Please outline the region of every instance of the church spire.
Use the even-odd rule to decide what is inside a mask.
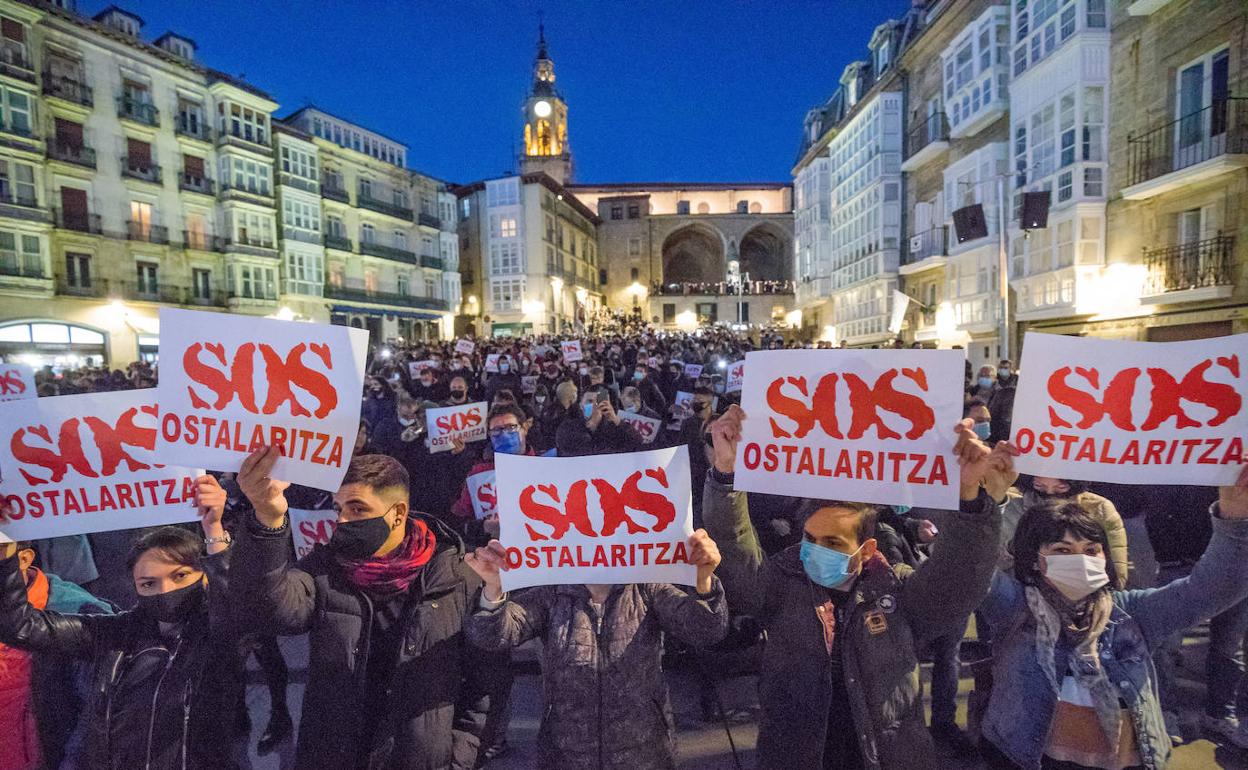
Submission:
[[[544,21],[541,20],[539,15],[539,32],[537,60],[548,59],[547,46],[544,34]]]
[[[571,175],[571,155],[568,147],[567,106],[555,86],[555,75],[553,62],[549,56],[543,20],[539,20],[539,31],[531,92],[525,104],[524,153],[521,165],[526,172],[537,171],[545,172],[561,183],[566,183]]]

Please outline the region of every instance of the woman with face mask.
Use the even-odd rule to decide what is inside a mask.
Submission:
[[[1014,562],[1008,548],[1024,512],[1047,503],[1074,503],[1085,509],[1092,518],[1100,523],[1106,535],[1107,553],[1115,568],[1116,581],[1113,587],[1119,589],[1126,588],[1129,566],[1127,533],[1121,516],[1112,502],[1106,498],[1089,491],[1087,482],[1045,477],[1020,476],[1017,485],[1009,491],[1006,501],[1002,507],[1001,568],[1009,570]]]
[[[1219,489],[1219,501],[1210,508],[1214,538],[1189,576],[1160,588],[1122,592],[1114,590],[1117,566],[1108,558],[1109,542],[1101,522],[1081,505],[1058,498],[1046,500],[1024,511],[1010,547],[1014,560],[1013,575],[999,570],[981,610],[994,628],[993,686],[983,722],[981,747],[1001,767],[1164,768],[1172,748],[1158,700],[1151,652],[1168,637],[1228,608],[1248,595],[1248,467],[1243,468],[1235,485]]]
[[[150,768],[154,770],[213,770],[237,767],[231,756],[239,722],[234,718],[243,687],[236,638],[228,603],[227,578],[231,539],[220,523],[227,495],[212,476],[202,476],[194,482],[203,538],[181,528],[165,527],[148,532],[135,543],[127,560],[139,599],[135,609],[114,615],[79,615],[40,610],[29,604],[14,542],[0,544],[0,642],[32,653],[59,655],[91,662],[93,687],[81,718],[86,721],[86,738],[79,766],[85,768]]]

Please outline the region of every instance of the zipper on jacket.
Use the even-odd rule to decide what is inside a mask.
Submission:
[[[595,623],[595,664],[597,699],[598,766],[600,770],[605,768],[603,718],[603,671],[605,662],[602,647],[602,633],[607,601],[605,598],[601,605],[597,605],[591,599],[590,607],[594,615]]]
[[[191,713],[191,706],[193,691],[193,680],[188,680],[183,696],[183,711],[182,744],[181,750],[182,758],[182,770],[187,770],[188,762],[189,724]]]
[[[170,654],[165,667],[157,681],[152,698],[152,708],[149,720],[149,727],[146,746],[145,770],[151,770],[151,759],[152,743],[154,736],[154,724],[156,716],[156,708],[160,690],[166,675],[172,667],[177,654],[180,649],[182,641],[180,637],[173,650]]]
[[[103,695],[105,699],[104,739],[106,750],[106,756],[112,757],[111,732],[111,712],[113,692],[121,666],[126,659],[125,654],[119,654],[115,660],[108,680],[105,684]]]

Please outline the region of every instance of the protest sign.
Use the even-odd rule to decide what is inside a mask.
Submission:
[[[428,359],[409,363],[409,375],[414,378],[419,378],[422,370],[437,370],[438,366],[432,359]]]
[[[467,477],[466,481],[475,517],[480,520],[497,511],[496,474],[494,470],[489,470],[476,473]]]
[[[658,370],[660,363],[658,357],[650,356],[646,360],[646,364],[648,368]]]
[[[0,402],[18,400],[33,399],[37,397],[37,391],[33,371],[30,366],[18,363],[0,364]]]
[[[744,379],[745,360],[733,362],[729,365],[725,388],[726,393],[738,392],[741,391]]]
[[[455,350],[456,353],[466,355],[470,355],[474,353],[475,349],[475,344],[472,340],[461,339],[456,341]]]
[[[561,350],[564,361],[569,363],[581,361],[583,357],[580,340],[561,341]]]
[[[1081,338],[1028,332],[1025,338],[1012,419],[1012,439],[1022,453],[1014,462],[1020,472],[1042,476],[1126,484],[1227,485],[1234,483],[1244,457],[1244,444],[1248,437],[1248,410],[1243,402],[1248,391],[1248,334],[1192,341],[1155,343]]]
[[[687,413],[691,410],[691,406],[694,395],[692,392],[678,391],[675,396],[672,404],[680,411]]]
[[[525,375],[521,377],[521,383],[522,393],[527,394],[535,393],[539,378],[539,375]]]
[[[194,481],[203,470],[157,464],[155,451],[158,417],[155,389],[143,389],[55,397],[0,403],[0,493],[11,513],[0,519],[0,531],[17,541],[133,528],[196,520]]]
[[[964,358],[958,350],[805,350],[748,352],[741,405],[748,415],[737,454],[735,489],[786,495],[954,509],[958,508],[958,466],[951,451],[956,439],[954,428],[962,415]]]
[[[367,332],[349,327],[275,320],[233,315],[161,308],[161,369],[157,395],[161,413],[156,450],[163,461],[202,464],[215,470],[238,470],[246,456],[266,445],[275,447],[282,453],[272,471],[273,478],[336,492],[350,460],[359,425]]]
[[[514,455],[495,455],[501,540],[506,549],[508,568],[501,573],[502,586],[505,591],[535,585],[597,583],[609,584],[658,582],[694,585],[697,570],[689,561],[687,540],[692,533],[692,510],[687,446],[610,456],[609,464],[596,456],[549,458]]]
[[[501,354],[487,354],[484,364],[484,372],[495,373],[499,372],[499,361],[501,357]]]
[[[661,420],[634,413],[621,412],[619,415],[622,422],[631,426],[640,436],[645,444],[651,444],[663,426]]]
[[[702,373],[703,369],[703,365],[697,364],[686,364],[684,367],[684,375],[690,379],[697,379]]]
[[[426,413],[426,423],[428,434],[430,452],[434,453],[453,450],[453,441],[457,438],[466,443],[485,439],[487,432],[486,417],[489,405],[485,402],[475,402],[468,404],[430,409]]]
[[[288,508],[289,524],[295,550],[296,558],[301,559],[309,554],[315,545],[327,545],[337,525],[337,512],[333,510],[307,510]]]

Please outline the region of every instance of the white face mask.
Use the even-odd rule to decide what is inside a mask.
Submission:
[[[1105,559],[1081,554],[1054,554],[1044,556],[1045,566],[1044,577],[1071,601],[1080,601],[1109,582]]]

